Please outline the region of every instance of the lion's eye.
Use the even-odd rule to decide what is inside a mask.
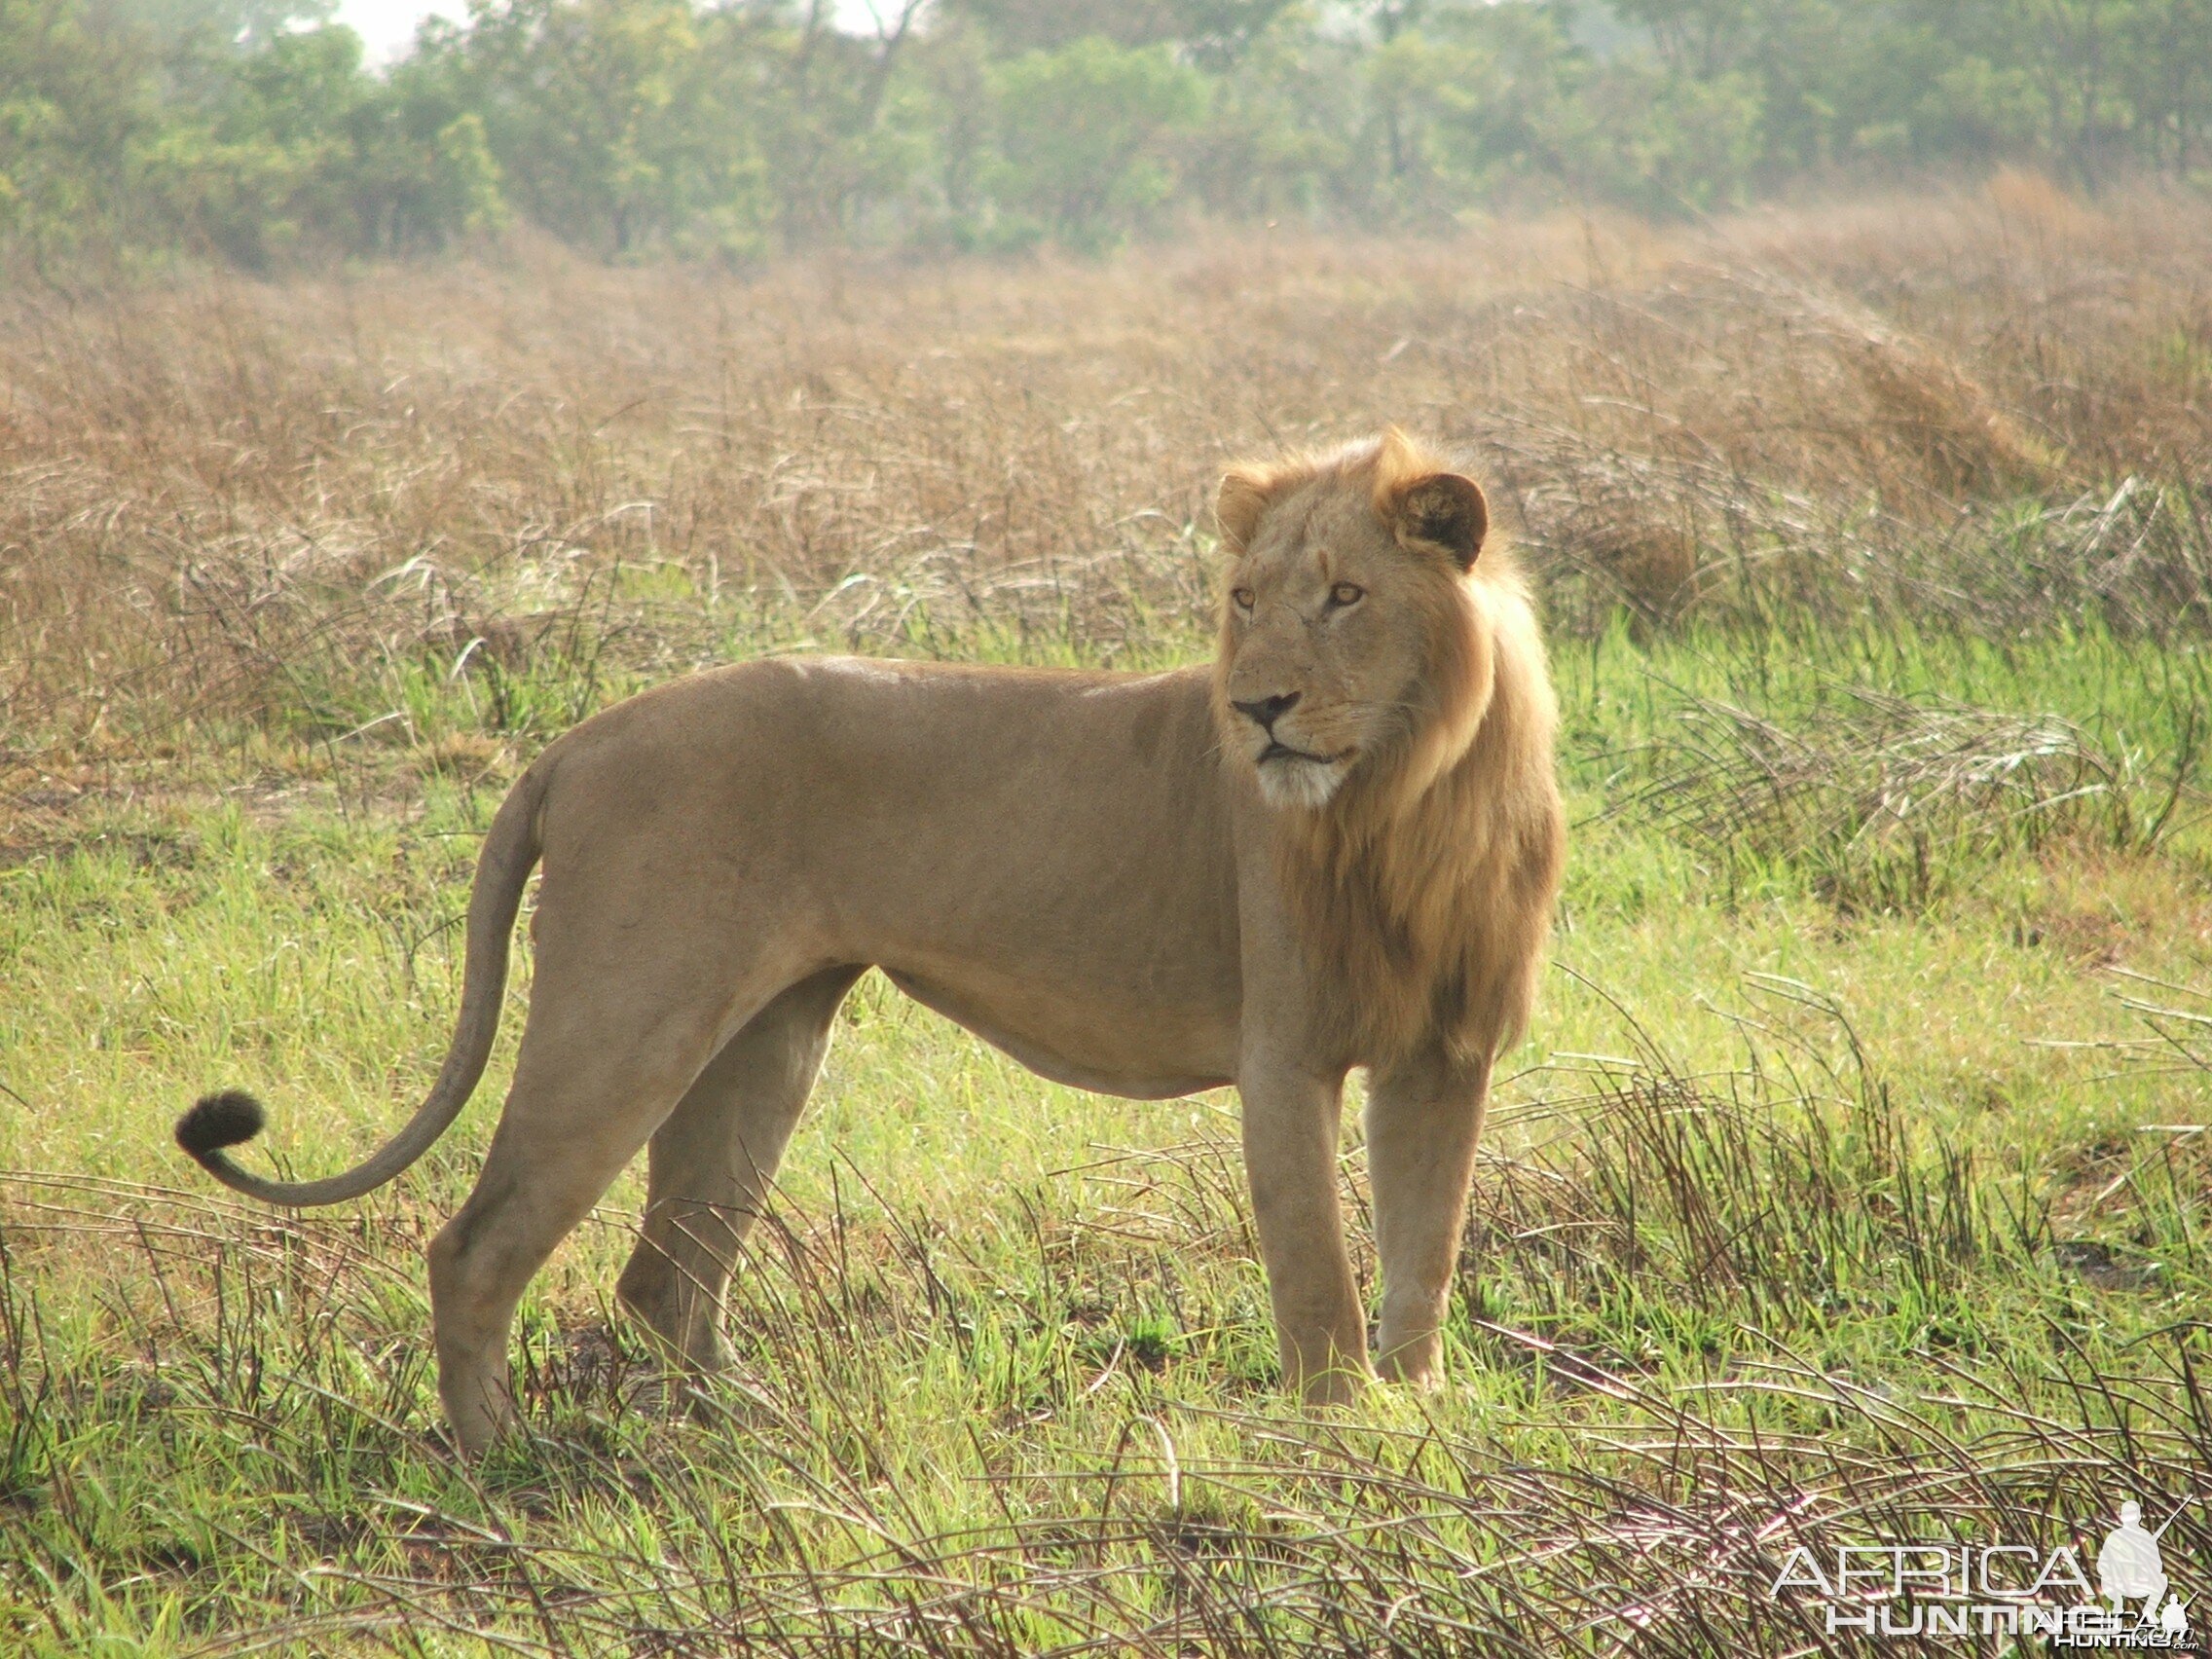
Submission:
[[[1346,608],[1355,604],[1364,597],[1365,590],[1355,584],[1348,582],[1339,582],[1332,587],[1330,594],[1330,603],[1334,608]]]
[[[1254,603],[1254,594],[1249,588],[1238,587],[1232,590],[1231,599],[1240,609],[1249,610]]]

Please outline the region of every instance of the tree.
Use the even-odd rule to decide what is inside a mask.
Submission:
[[[1374,183],[1363,165],[1358,139],[1363,112],[1357,43],[1312,29],[1294,18],[1285,19],[1249,44],[1235,71],[1207,78],[1203,115],[1166,138],[1179,187],[1202,210],[1217,217],[1246,219],[1343,212],[1366,217]]]
[[[1092,35],[1053,52],[1031,52],[994,68],[990,81],[998,119],[1000,161],[992,182],[1000,202],[1074,248],[1095,250],[1116,242],[1168,198],[1174,182],[1161,144],[1164,135],[1195,123],[1204,109],[1204,82],[1197,71],[1179,62],[1165,47],[1125,48]]]
[[[628,256],[683,225],[692,213],[716,198],[719,176],[741,160],[697,92],[698,36],[685,0],[473,0],[469,27],[433,33],[424,48],[480,113],[488,144],[514,202],[546,228],[614,257]]]
[[[924,0],[882,0],[871,7],[872,30],[865,37],[836,29],[828,0],[809,0],[801,10],[775,0],[752,0],[713,17],[709,49],[725,107],[744,125],[762,162],[776,227],[786,246],[805,246],[847,236],[871,201],[909,198],[923,167],[924,141],[889,120],[895,80],[912,42]]]
[[[1766,9],[1758,0],[1615,0],[1613,11],[1649,28],[1661,64],[1678,78],[1707,79],[1742,66],[1751,37]]]
[[[2124,94],[2136,116],[2136,129],[2153,166],[2187,179],[2212,137],[2212,0],[2146,0],[2134,8],[2124,36]]]
[[[1218,72],[1238,62],[1252,44],[1294,8],[1295,0],[1097,0],[1091,4],[1069,5],[1063,0],[943,0],[947,15],[979,23],[1003,52],[1057,51],[1090,35],[1124,46],[1180,45],[1196,62]]]
[[[162,123],[156,44],[145,30],[115,19],[91,17],[72,0],[0,0],[0,237],[41,264],[106,242],[128,225],[135,157]]]
[[[496,172],[478,117],[453,106],[420,66],[405,66],[387,82],[363,73],[360,42],[349,29],[333,27],[278,36],[262,50],[240,58],[216,99],[201,110],[177,114],[140,147],[138,166],[149,207],[181,246],[215,253],[253,270],[318,251],[369,255],[433,251],[467,230],[497,221],[500,210]]]
[[[1045,239],[1100,250],[1182,208],[1218,215],[1450,226],[1474,207],[1565,197],[1664,212],[1706,211],[1821,175],[1886,177],[1898,164],[1977,168],[2013,156],[2064,169],[2093,189],[2126,164],[2199,177],[2212,142],[2212,0],[870,0],[861,27],[842,0],[476,0],[465,22],[431,24],[387,75],[369,72],[351,34],[325,21],[333,0],[0,0],[0,245],[31,260],[201,254],[258,269],[343,256],[423,255],[513,211],[573,245],[617,260],[664,255],[750,258],[772,248],[861,243],[1014,248]]]

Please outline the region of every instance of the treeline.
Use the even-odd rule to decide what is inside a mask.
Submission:
[[[328,22],[330,0],[0,0],[0,243],[34,262],[193,253],[261,270],[300,260],[420,254],[519,219],[605,258],[669,254],[740,260],[825,242],[938,247],[1106,246],[1185,214],[1415,227],[1448,224],[1465,210],[1570,200],[1674,214],[1726,205],[1798,184],[2031,160],[2092,191],[2127,169],[2196,178],[2212,166],[2212,0],[876,0],[871,30],[839,29],[827,0],[473,0],[466,24],[428,24],[400,61],[372,69],[352,32]]]

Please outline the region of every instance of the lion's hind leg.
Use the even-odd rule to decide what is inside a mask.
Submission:
[[[505,1349],[512,1317],[527,1283],[657,1129],[698,1078],[732,1009],[759,1008],[768,992],[716,995],[715,977],[674,952],[658,972],[608,979],[583,976],[541,947],[530,1016],[502,1115],[471,1196],[429,1246],[429,1273],[441,1397],[456,1439],[465,1453],[480,1453],[513,1420]]]
[[[717,1370],[727,1355],[722,1330],[727,1288],[743,1241],[760,1212],[768,1187],[827,1053],[834,1014],[863,969],[842,967],[817,974],[786,989],[735,1035],[709,1063],[650,1141],[647,1201],[642,1234],[617,1285],[618,1300],[672,1357],[696,1370]]]

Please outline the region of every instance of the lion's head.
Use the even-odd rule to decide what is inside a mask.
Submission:
[[[1488,545],[1489,513],[1479,486],[1393,427],[1380,438],[1327,455],[1233,468],[1223,481],[1217,509],[1230,565],[1214,682],[1215,716],[1229,763],[1248,770],[1274,815],[1277,875],[1305,942],[1339,992],[1315,1016],[1335,1028],[1346,1053],[1384,1054],[1438,1030],[1455,1052],[1485,1058],[1524,1024],[1563,858],[1562,817],[1551,758],[1556,713],[1535,614],[1508,551]]]
[[[1479,586],[1471,579],[1488,535],[1488,507],[1479,486],[1392,428],[1379,439],[1323,457],[1233,468],[1222,481],[1217,511],[1227,549],[1234,557],[1225,595],[1217,674],[1217,711],[1227,751],[1252,764],[1264,797],[1274,806],[1322,809],[1348,784],[1417,795],[1464,752],[1483,714],[1491,679]]]

